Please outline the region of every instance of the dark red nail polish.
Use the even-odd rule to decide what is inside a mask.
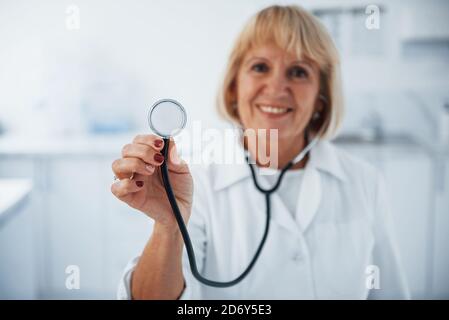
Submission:
[[[154,141],[154,145],[158,148],[160,148],[162,146],[163,142],[162,140],[158,139]]]
[[[160,154],[155,154],[154,156],[154,160],[159,163],[163,162],[164,161],[164,157]]]
[[[143,187],[144,183],[143,181],[136,181],[136,185],[140,188],[141,187]]]

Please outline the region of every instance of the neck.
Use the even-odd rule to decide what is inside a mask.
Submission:
[[[245,137],[244,143],[245,149],[247,149],[251,155],[252,158],[256,160],[257,165],[261,167],[270,167],[279,169],[283,168],[299,154],[306,146],[308,142],[305,138],[305,134],[302,134],[298,137],[293,139],[290,137],[284,138],[280,138],[276,141],[272,141],[269,139],[261,139],[258,137],[256,144],[252,143],[249,143]],[[308,160],[308,153],[301,161],[293,166],[292,169],[297,169],[304,168]],[[270,160],[267,164],[267,157]],[[275,143],[277,145],[271,145]]]

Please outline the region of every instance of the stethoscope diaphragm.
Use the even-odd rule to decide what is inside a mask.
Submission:
[[[161,99],[154,103],[150,108],[148,114],[148,123],[152,131],[156,134],[164,138],[169,138],[174,136],[181,132],[184,128],[186,124],[187,120],[187,116],[186,112],[184,108],[180,103],[175,100],[171,99]]]

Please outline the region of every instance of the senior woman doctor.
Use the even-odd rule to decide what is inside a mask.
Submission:
[[[382,180],[376,170],[367,164],[346,154],[327,141],[334,135],[342,116],[342,105],[338,55],[330,37],[318,20],[301,8],[294,6],[271,6],[257,13],[248,23],[240,34],[232,51],[220,96],[219,108],[226,116],[243,129],[278,129],[278,168],[282,168],[300,153],[312,137],[319,137],[319,141],[306,157],[286,172],[280,187],[272,197],[271,205],[272,219],[267,241],[254,267],[247,277],[235,286],[220,288],[203,285],[192,276],[183,247],[182,238],[168,202],[157,169],[165,159],[161,153],[164,141],[153,135],[140,135],[122,149],[122,158],[113,162],[113,171],[120,180],[112,185],[112,192],[121,200],[152,218],[155,223],[149,240],[141,255],[129,262],[119,288],[118,297],[124,299],[329,299],[402,298],[408,297],[396,249],[391,236],[391,221]],[[262,237],[266,220],[264,196],[254,186],[248,164],[223,165],[212,164],[191,172],[186,163],[174,158],[168,160],[169,172],[175,194],[194,246],[199,271],[206,278],[217,281],[230,281],[240,275],[250,262]],[[261,166],[256,146],[243,142],[235,148],[243,146]],[[268,185],[274,181],[273,177],[259,175],[258,180]]]

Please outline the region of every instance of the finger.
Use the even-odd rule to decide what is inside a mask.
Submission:
[[[122,158],[139,158],[144,162],[156,166],[160,166],[164,160],[164,158],[162,154],[151,147],[147,145],[141,144],[136,144],[128,144],[123,147],[122,152]]]
[[[138,144],[143,144],[151,147],[158,151],[161,151],[164,145],[164,143],[163,139],[158,136],[154,135],[138,135],[134,138],[133,143]]]
[[[144,185],[144,181],[140,180],[136,180],[124,179],[116,182],[111,185],[111,191],[117,198],[122,199],[131,194],[140,191]]]
[[[138,158],[122,158],[115,160],[112,164],[112,169],[116,177],[120,179],[127,178],[131,177],[133,174],[138,173],[143,175],[148,176],[153,174],[155,170],[155,166],[151,164],[146,163]]]
[[[175,141],[171,138],[170,138],[168,154],[168,169],[171,171],[177,172],[181,173],[188,172],[188,167],[186,162],[180,157],[178,152],[177,149]]]

